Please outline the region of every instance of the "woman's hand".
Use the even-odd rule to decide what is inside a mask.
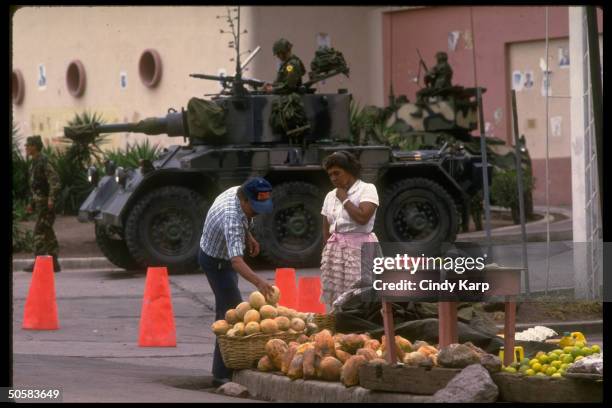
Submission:
[[[341,188],[337,188],[336,191],[336,197],[342,202],[344,202],[348,197],[347,189]]]

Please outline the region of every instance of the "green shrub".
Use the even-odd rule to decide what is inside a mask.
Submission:
[[[13,123],[12,128],[11,142],[12,144],[12,192],[13,200],[24,202],[27,200],[29,194],[28,189],[28,170],[29,160],[23,156],[19,148],[19,145],[21,141],[21,137],[18,133],[17,127]]]
[[[12,231],[12,252],[33,252],[33,235],[32,231],[22,229],[19,224],[19,221],[23,219],[23,215],[18,212],[20,211],[14,204],[13,208]],[[25,210],[22,205],[23,214]]]
[[[516,225],[520,223],[517,179],[517,174],[516,170],[503,170],[497,169],[494,173],[491,188],[491,202],[496,205],[510,209],[512,214],[513,221]],[[533,188],[534,178],[530,176],[527,172],[523,172],[523,189],[525,198]]]
[[[151,145],[148,139],[145,139],[144,142],[131,144],[131,146],[128,142],[125,149],[113,149],[105,152],[103,157],[107,160],[112,160],[118,167],[120,166],[126,168],[137,168],[141,159],[146,159],[153,161],[157,159],[161,152],[159,145]]]

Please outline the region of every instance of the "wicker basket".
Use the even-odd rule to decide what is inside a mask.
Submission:
[[[318,314],[318,313],[314,315],[312,322],[317,325],[319,330],[329,329],[333,334],[335,332],[335,315],[331,314]]]
[[[280,339],[288,343],[297,339],[300,334],[284,332],[274,334],[266,334],[258,333],[243,337],[230,337],[223,335],[217,337],[221,353],[225,366],[232,369],[245,369],[255,367],[260,359],[265,355],[265,346],[268,341],[275,338]]]

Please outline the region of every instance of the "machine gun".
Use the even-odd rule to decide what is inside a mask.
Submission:
[[[189,76],[194,78],[210,80],[219,81],[223,87],[224,91],[228,89],[234,89],[234,83],[237,83],[237,87],[248,85],[254,88],[262,87],[265,83],[265,81],[254,79],[231,76],[219,76],[204,74],[190,74]]]
[[[419,57],[419,66],[417,76],[417,85],[420,79],[421,68],[422,66],[425,70],[426,74],[429,73],[429,70],[422,57],[418,48],[416,50]]]

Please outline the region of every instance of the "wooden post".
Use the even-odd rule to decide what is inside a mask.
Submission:
[[[504,334],[504,359],[503,364],[506,366],[510,365],[514,360],[515,334],[516,312],[516,302],[513,297],[507,296],[505,303],[505,311]]]
[[[391,303],[386,301],[382,298],[382,310],[383,316],[384,330],[386,338],[386,342],[385,346],[387,351],[387,362],[391,365],[395,365],[397,362],[397,358],[395,346],[395,336],[392,309]]]
[[[457,320],[457,302],[438,302],[439,337],[439,349],[454,343],[458,343]]]

